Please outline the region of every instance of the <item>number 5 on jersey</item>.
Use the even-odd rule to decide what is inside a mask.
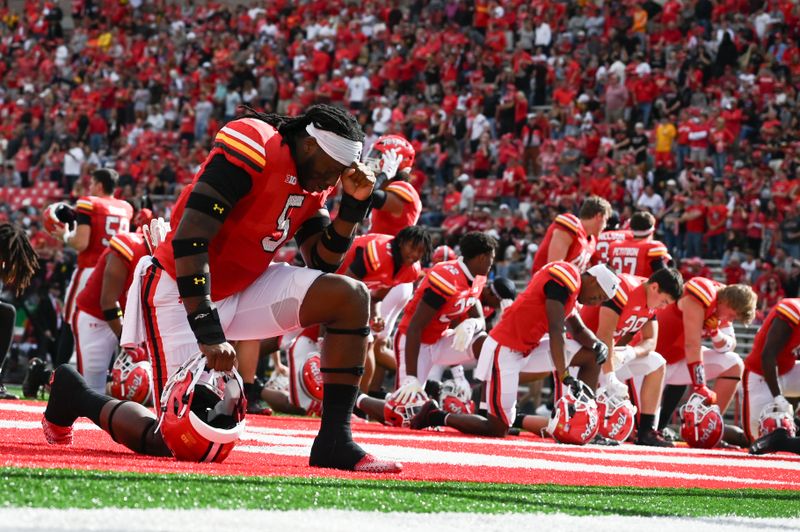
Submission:
[[[282,212],[276,222],[276,230],[272,235],[262,238],[262,246],[265,252],[274,253],[287,239],[289,234],[291,222],[289,215],[290,209],[302,207],[305,199],[304,195],[293,194],[288,196]]]

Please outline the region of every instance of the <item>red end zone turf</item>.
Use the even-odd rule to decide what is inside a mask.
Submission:
[[[615,448],[559,445],[531,434],[499,440],[465,436],[450,430],[439,433],[392,429],[373,423],[353,422],[355,438],[368,450],[382,457],[397,459],[405,464],[402,475],[386,477],[402,480],[471,481],[528,484],[554,483],[568,485],[667,487],[800,489],[800,457],[784,453],[766,457],[752,457],[741,451],[706,451],[687,449],[656,449],[627,445]],[[51,446],[45,443],[40,426],[42,403],[0,402],[0,426],[3,436],[0,446],[0,466],[85,469],[148,472],[187,472],[220,475],[375,478],[380,476],[308,468],[306,459],[320,420],[304,418],[252,416],[248,418],[248,432],[224,464],[181,463],[170,459],[141,457],[120,446],[86,420],[77,423],[73,447]]]

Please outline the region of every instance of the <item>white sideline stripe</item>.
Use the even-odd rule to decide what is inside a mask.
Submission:
[[[578,451],[560,450],[542,450],[536,450],[536,452],[567,458],[591,458],[623,463],[642,463],[715,466],[792,471],[800,471],[800,461],[778,460],[765,460],[761,458],[734,459],[681,456],[644,456],[632,453],[604,453],[599,456]],[[283,434],[270,434],[254,433],[249,430],[242,436],[242,441],[255,441],[261,443],[280,446],[309,448],[316,431],[305,431],[313,434],[298,436]],[[0,420],[0,429],[41,430],[40,421],[18,421]],[[92,423],[79,422],[72,426],[77,431],[91,430],[96,431],[102,430]],[[399,449],[427,453],[432,450],[395,446],[384,446]],[[253,449],[260,449],[269,454],[270,447],[249,446]],[[364,440],[364,434],[356,434],[356,440]],[[453,452],[454,455],[470,455],[474,453]],[[235,450],[241,450],[246,446],[238,445]],[[404,458],[405,461],[418,461],[413,459]],[[491,443],[496,440],[480,440]],[[502,460],[504,456],[494,456]],[[382,444],[364,444],[378,446]],[[574,465],[580,468],[580,463]],[[435,441],[437,438],[428,438]]]
[[[563,445],[561,450],[538,450],[534,452],[567,458],[579,458],[626,463],[643,463],[687,465],[719,466],[735,468],[745,468],[800,471],[800,461],[786,461],[762,460],[755,456],[741,455],[734,459],[687,456],[652,456],[630,453],[618,453],[596,454],[570,450]],[[256,441],[267,444],[293,446],[309,446],[314,437],[255,434],[246,432],[243,436],[242,440]],[[364,439],[362,434],[355,434],[355,439],[360,441]],[[419,452],[428,452],[428,449],[420,449]]]
[[[411,463],[443,464],[476,467],[492,467],[543,470],[651,477],[673,478],[687,480],[709,480],[756,485],[779,485],[800,486],[800,482],[776,481],[736,477],[662,471],[654,469],[640,469],[624,466],[582,464],[534,458],[524,458],[473,453],[444,451],[378,444],[362,444],[366,451],[388,459]],[[270,444],[270,446],[236,445],[236,451],[258,454],[308,457],[313,439],[284,436],[257,435],[259,436],[243,438]],[[32,421],[16,421],[0,420],[0,428],[40,430],[40,422]],[[80,422],[74,425],[76,430],[101,430],[93,424]],[[629,457],[628,462],[635,461],[637,457]],[[769,462],[773,469],[777,469],[774,462]]]
[[[19,404],[7,403],[0,402],[0,411],[11,411],[33,413],[43,413],[46,408],[43,406],[39,406]]]
[[[363,448],[368,452],[379,456],[383,459],[394,460],[407,463],[428,464],[443,464],[467,467],[489,467],[587,473],[687,480],[704,480],[756,486],[796,486],[800,489],[800,482],[777,481],[729,476],[719,476],[708,474],[702,474],[671,472],[654,469],[640,469],[633,467],[569,463],[543,459],[523,458],[472,453],[441,451],[427,449],[423,450],[406,447],[374,444],[364,444]],[[260,446],[238,445],[235,450],[257,454],[305,457],[309,455],[311,447],[310,443],[306,445],[286,445]]]
[[[126,532],[165,530],[185,530],[194,532],[228,530],[249,530],[261,525],[271,530],[291,530],[295,532],[352,532],[356,523],[359,530],[461,532],[465,530],[488,530],[502,532],[514,532],[530,529],[532,524],[540,523],[550,530],[591,530],[595,532],[619,532],[627,530],[657,530],[667,532],[740,532],[744,530],[757,530],[775,532],[800,530],[795,519],[726,517],[649,517],[610,515],[575,516],[562,513],[547,514],[527,513],[506,514],[373,512],[324,509],[286,511],[194,509],[188,510],[144,509],[72,509],[2,508],[0,512],[0,531],[27,531],[40,530],[59,531],[96,530]]]

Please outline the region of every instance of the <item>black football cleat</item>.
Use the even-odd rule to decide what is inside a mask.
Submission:
[[[757,439],[749,448],[749,453],[755,455],[760,455],[777,452],[780,450],[779,445],[790,437],[786,429],[782,428],[779,428]]]
[[[0,400],[14,400],[18,399],[18,397],[12,393],[8,392],[4,385],[0,382]]]
[[[247,414],[254,415],[271,416],[274,414],[273,409],[266,404],[263,400],[254,400],[252,401],[248,400],[246,412]]]
[[[39,358],[35,357],[30,359],[22,385],[23,397],[30,399],[36,399],[43,388],[48,382],[52,372],[46,369],[46,365],[44,361]]]
[[[650,431],[639,433],[636,441],[636,445],[671,448],[675,446],[673,443],[665,439],[659,431],[652,429]]]
[[[438,410],[438,404],[435,400],[430,400],[421,406],[419,411],[411,419],[408,426],[413,430],[421,430],[433,426],[430,417],[431,413]]]

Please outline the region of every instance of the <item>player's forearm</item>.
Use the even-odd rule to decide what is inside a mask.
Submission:
[[[560,379],[564,377],[566,373],[566,362],[564,352],[565,337],[563,331],[559,332],[552,330],[550,332],[550,352],[552,361],[558,378]]]
[[[700,339],[695,340],[693,339],[691,340],[687,339],[685,346],[685,355],[687,364],[690,364],[698,362],[702,362],[702,355]]]
[[[655,350],[657,343],[657,337],[650,337],[648,338],[644,338],[640,343],[633,347],[635,353],[637,357],[645,356]]]
[[[781,395],[781,391],[778,379],[777,366],[774,356],[762,354],[762,368],[764,379],[766,382],[773,397]]]
[[[421,343],[421,331],[417,330],[413,328],[409,328],[406,335],[405,350],[406,374],[410,376],[417,376],[417,364]]]

